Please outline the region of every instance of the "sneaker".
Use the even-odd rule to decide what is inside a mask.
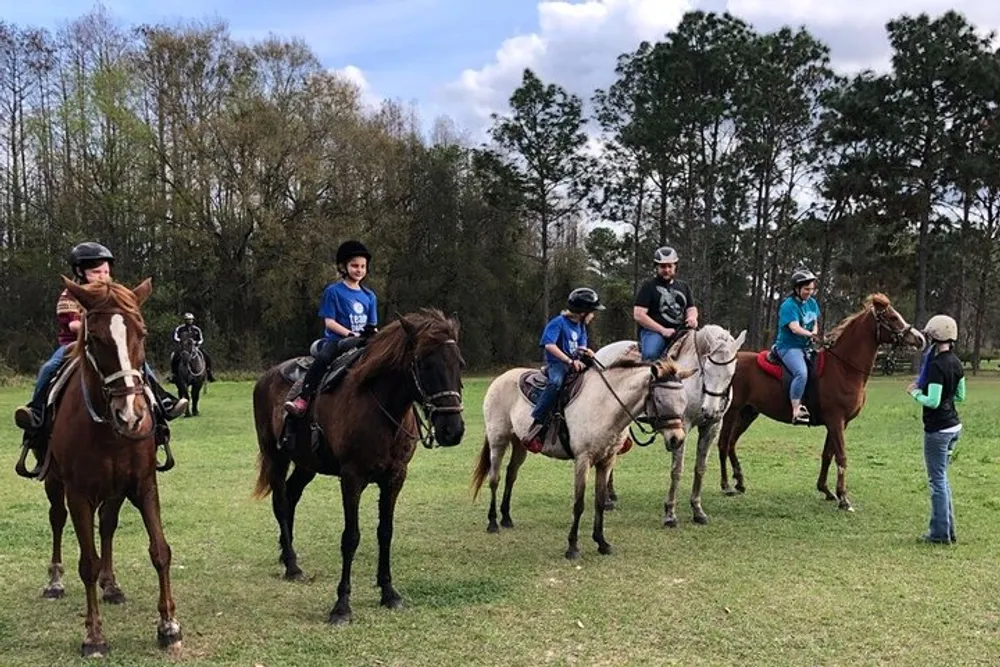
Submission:
[[[188,400],[184,398],[179,398],[172,406],[164,405],[166,413],[165,417],[168,421],[172,420],[185,413],[188,405]]]
[[[933,544],[950,544],[954,541],[950,538],[943,538],[933,537],[928,533],[921,535],[918,539],[919,542]]]
[[[530,453],[537,453],[541,452],[544,446],[542,435],[545,425],[538,422],[533,422],[526,435],[522,438],[521,443]]]
[[[306,399],[300,396],[293,400],[284,402],[284,409],[290,414],[297,417],[301,417],[306,411],[308,407],[308,403]]]
[[[30,430],[37,429],[41,424],[41,416],[37,410],[32,406],[28,405],[17,407],[14,414],[14,420],[17,426],[23,430]]]
[[[810,422],[810,414],[807,408],[804,405],[799,407],[799,409],[793,420],[793,423],[798,424],[803,424],[808,425]]]

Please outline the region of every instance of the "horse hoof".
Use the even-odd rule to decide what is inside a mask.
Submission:
[[[341,626],[350,624],[352,620],[352,616],[350,611],[344,612],[339,612],[335,610],[330,612],[328,619],[328,623],[335,626]]]
[[[604,506],[604,510],[607,511],[614,511],[616,508],[616,503],[613,501],[608,501]]]
[[[740,494],[745,494],[746,490],[746,487],[742,485],[737,485],[735,488],[737,493]]]
[[[287,570],[283,576],[283,580],[296,582],[305,581],[306,577],[304,573],[301,569],[297,568],[293,570]]]
[[[167,649],[180,648],[182,639],[182,634],[179,624],[175,621],[170,621],[160,625],[157,629],[157,638],[158,646],[162,649]]]
[[[580,557],[580,553],[578,549],[572,548],[565,551],[565,558],[569,560],[575,560]]]
[[[613,553],[613,549],[611,545],[607,543],[598,545],[598,552],[602,555],[610,555]]]
[[[504,528],[514,528],[514,523],[510,517],[506,517],[501,520],[500,525]]]
[[[103,591],[102,598],[105,603],[112,604],[124,604],[126,600],[126,596],[120,588],[108,589]]]
[[[694,514],[693,519],[694,523],[701,525],[706,525],[709,523],[709,519],[707,515],[703,514]]]
[[[81,648],[81,655],[85,658],[103,658],[107,656],[109,652],[109,647],[107,642],[98,642],[100,643],[90,644],[84,643]]]
[[[490,522],[487,527],[487,533],[496,534],[500,532],[499,526],[494,522]]]
[[[849,512],[853,512],[855,511],[849,500],[845,499],[840,500],[838,505],[839,509]]]
[[[666,517],[663,521],[663,526],[669,528],[674,528],[678,526],[678,521],[676,517]]]
[[[732,497],[737,495],[737,491],[734,489],[730,487],[726,487],[722,489],[722,491],[723,495]]]
[[[383,607],[390,610],[398,610],[403,609],[404,605],[403,601],[400,597],[396,596],[381,601],[380,604]]]
[[[42,595],[44,599],[54,600],[63,598],[65,594],[64,586],[60,585],[58,586],[48,586],[43,590]]]

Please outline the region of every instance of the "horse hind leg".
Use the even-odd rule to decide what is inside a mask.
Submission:
[[[697,455],[690,502],[693,514],[693,521],[697,524],[704,525],[708,523],[709,519],[701,504],[701,494],[706,468],[707,455],[712,444],[717,438],[721,425],[718,421],[713,423],[698,425],[698,438]]]
[[[62,538],[68,515],[65,500],[65,491],[64,484],[59,480],[57,475],[51,474],[44,480],[45,490],[50,504],[49,513],[49,518],[52,535],[52,552],[48,571],[49,575],[49,580],[42,593],[42,597],[46,599],[61,599],[65,593],[63,578],[64,570],[62,562]]]
[[[294,549],[294,525],[296,508],[305,488],[315,477],[317,473],[296,467],[286,481],[282,479],[276,486],[272,482],[272,502],[274,506],[274,512],[279,525],[279,543],[281,551],[280,560],[286,569],[284,576],[285,580],[296,581],[305,579],[305,575],[297,563],[297,554]],[[287,470],[287,466],[281,471],[282,477]]]
[[[723,469],[723,493],[730,496],[745,493],[745,482],[740,463],[736,451],[737,441],[761,413],[751,406],[747,405],[740,409],[730,426],[728,436],[724,424],[719,450],[720,463]],[[735,485],[734,489],[729,487],[724,470],[727,456],[732,469]]]
[[[104,502],[99,509],[99,530],[101,537],[101,568],[98,579],[98,583],[102,590],[102,601],[112,604],[121,604],[125,602],[125,595],[117,583],[113,567],[113,537],[118,526],[120,509],[124,501],[124,497],[118,499]]]

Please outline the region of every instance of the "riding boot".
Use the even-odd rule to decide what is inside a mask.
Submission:
[[[178,399],[165,390],[156,379],[151,376],[146,378],[151,388],[165,420],[168,421],[172,420],[184,413],[188,406],[188,400],[183,398]]]
[[[290,398],[284,404],[284,408],[291,416],[298,417],[303,416],[308,408],[311,397],[329,365],[321,356],[313,360],[303,379],[295,384],[289,394]],[[293,396],[292,393],[298,386],[297,395]]]

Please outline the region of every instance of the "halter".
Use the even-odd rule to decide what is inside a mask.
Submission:
[[[461,413],[464,409],[462,401],[461,392],[453,390],[447,390],[429,394],[425,391],[421,382],[419,368],[420,358],[414,355],[410,367],[410,375],[418,395],[418,401],[423,413],[423,418],[417,410],[413,412],[417,425],[417,433],[413,433],[404,427],[401,422],[391,415],[376,397],[376,403],[384,414],[402,431],[409,437],[415,440],[419,440],[424,447],[429,449],[434,447],[435,437],[433,426],[431,421],[435,413]],[[443,398],[453,398],[457,399],[457,405],[441,405],[434,402]],[[442,345],[457,345],[457,341],[453,339],[444,340]]]
[[[136,369],[124,369],[105,375],[90,349],[89,336],[89,316],[96,314],[125,314],[119,308],[109,310],[90,310],[83,316],[83,347],[85,357],[100,379],[105,408],[104,414],[98,414],[93,405],[84,375],[80,373],[81,388],[87,410],[92,421],[99,424],[109,424],[117,434],[129,439],[142,440],[151,436],[155,427],[155,420],[150,420],[151,425],[148,430],[136,434],[122,430],[118,421],[111,416],[111,399],[133,395],[146,397],[146,383],[143,371]],[[131,377],[137,381],[134,386],[111,387],[111,383]],[[147,396],[147,408],[151,408]]]

